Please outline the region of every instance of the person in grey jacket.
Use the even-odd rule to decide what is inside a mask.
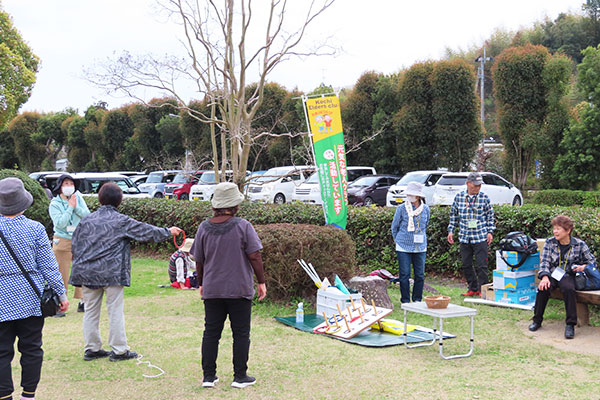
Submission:
[[[111,361],[117,361],[137,358],[137,352],[130,351],[125,332],[123,305],[123,288],[131,284],[131,269],[130,240],[159,242],[182,232],[179,227],[162,228],[143,223],[118,212],[117,208],[120,204],[123,196],[122,191],[117,184],[110,182],[103,185],[98,193],[98,197],[101,207],[96,211],[83,218],[77,226],[72,238],[73,264],[69,283],[74,286],[82,286],[85,308],[83,321],[84,349],[84,360],[88,361],[109,356]],[[99,322],[102,299],[105,293],[109,319],[109,344],[113,350],[109,352],[102,349],[99,327]]]

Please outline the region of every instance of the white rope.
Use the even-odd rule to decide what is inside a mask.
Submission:
[[[153,368],[157,369],[161,372],[160,373],[156,375],[150,375],[142,374],[143,377],[148,378],[155,378],[159,377],[164,374],[165,374],[165,371],[159,367],[152,364],[148,361],[141,361],[144,355],[140,354],[139,355],[136,361],[137,361],[137,365],[146,364],[147,364],[148,368]]]

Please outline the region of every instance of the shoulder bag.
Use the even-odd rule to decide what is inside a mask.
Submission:
[[[41,293],[34,283],[29,274],[25,269],[9,244],[1,229],[0,231],[0,238],[11,255],[19,267],[34,291],[40,299],[42,316],[47,317],[56,315],[60,307],[60,302],[59,297],[53,289],[46,283],[44,289],[43,293]]]

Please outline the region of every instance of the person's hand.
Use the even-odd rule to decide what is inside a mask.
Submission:
[[[549,279],[548,276],[544,276],[541,280],[538,286],[538,289],[541,291],[549,289],[551,284]]]
[[[488,233],[487,236],[487,242],[488,246],[490,245],[493,239],[493,237],[492,233]]]
[[[65,312],[68,310],[69,305],[69,301],[67,300],[66,300],[62,302],[61,301],[59,311],[64,313]]]
[[[266,297],[267,293],[266,284],[264,283],[260,284],[259,283],[257,287],[258,291],[257,296],[258,294],[258,300],[262,300]]]
[[[203,293],[203,289],[202,286],[199,286],[199,291],[201,297]]]
[[[177,227],[174,226],[169,228],[170,233],[172,236],[176,236],[180,234],[183,230]]]
[[[447,239],[449,244],[454,244],[453,233],[449,233]]]
[[[573,271],[576,272],[583,272],[585,269],[586,265],[574,265],[572,268]]]
[[[68,205],[74,209],[77,205],[77,197],[74,193],[73,195],[71,195],[68,201]]]

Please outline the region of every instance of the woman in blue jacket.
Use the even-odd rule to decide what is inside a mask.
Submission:
[[[72,260],[72,252],[71,245],[73,232],[81,219],[90,213],[90,212],[82,196],[77,190],[79,185],[70,174],[62,174],[57,181],[53,193],[55,197],[51,201],[49,207],[49,213],[53,223],[54,234],[53,239],[53,251],[58,263],[65,287],[67,288]],[[76,287],[74,293],[74,298],[79,299],[78,312],[84,312],[84,306],[82,292],[81,288]],[[56,316],[64,316],[64,313],[60,313]]]
[[[42,332],[44,320],[41,314],[40,299],[24,276],[22,271],[4,243],[0,240],[0,399],[12,399],[12,393],[14,389],[11,372],[11,364],[15,351],[15,340],[18,336],[18,349],[20,353],[22,398],[33,399],[39,382],[43,358],[42,341]],[[45,281],[49,284],[60,297],[61,305],[60,312],[66,311],[68,304],[66,293],[45,229],[39,222],[28,219],[22,214],[33,202],[32,195],[26,191],[21,180],[13,177],[0,180],[0,230],[22,265],[29,275],[39,291],[43,292]]]
[[[415,182],[410,182],[405,190],[406,201],[397,207],[391,227],[392,233],[395,243],[399,269],[399,280],[401,292],[401,303],[407,303],[411,301],[409,280],[411,273],[411,264],[414,271],[414,281],[412,297],[412,301],[417,302],[422,300],[425,272],[425,262],[427,246],[427,237],[426,232],[430,216],[430,209],[424,202],[425,197],[422,184]]]

